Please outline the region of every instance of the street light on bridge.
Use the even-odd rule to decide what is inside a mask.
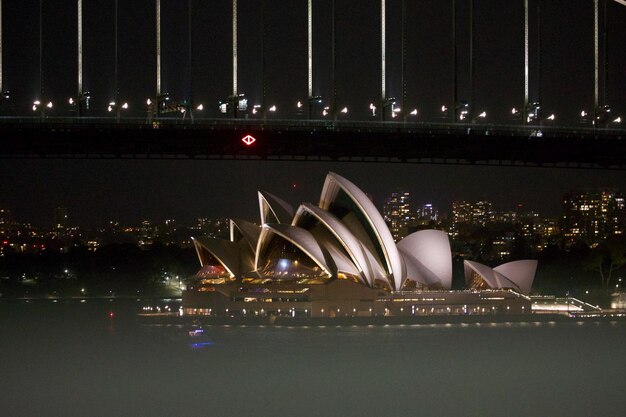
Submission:
[[[477,122],[480,119],[484,119],[488,116],[487,115],[486,111],[484,111],[479,114],[479,115],[472,119],[472,123],[473,123]]]
[[[32,109],[33,111],[42,110],[43,112],[44,108],[46,108],[51,110],[54,106],[52,101],[49,102],[44,106],[40,100],[36,100],[33,102]]]
[[[113,101],[108,103],[107,110],[109,112],[113,112],[115,109],[119,119],[119,116],[120,110],[127,110],[129,107],[128,103],[126,102],[120,106],[115,102]]]
[[[68,103],[76,113],[78,117],[80,117],[83,109],[87,110],[90,108],[91,96],[90,91],[80,92],[77,98],[71,97],[68,99]]]

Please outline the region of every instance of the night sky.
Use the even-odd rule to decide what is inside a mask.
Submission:
[[[342,174],[371,194],[380,208],[383,198],[394,189],[409,189],[416,203],[433,202],[445,213],[454,199],[490,199],[502,211],[523,202],[528,208],[552,215],[559,213],[562,194],[575,187],[626,187],[626,173],[602,171],[377,164],[196,161],[124,161],[4,160],[0,162],[0,207],[11,209],[16,219],[49,226],[54,206],[67,206],[74,223],[89,227],[113,219],[131,223],[145,218],[190,220],[199,217],[239,216],[256,219],[256,189],[264,189],[283,197],[295,205],[302,201],[317,201],[327,170]],[[558,122],[575,126],[581,109],[591,110],[593,100],[593,12],[591,0],[543,0],[542,12],[541,90],[537,50],[537,0],[531,0],[531,101],[540,98],[545,110],[556,113]],[[523,1],[475,0],[475,108],[487,111],[490,123],[509,123],[511,108],[523,102]],[[439,107],[452,101],[453,81],[450,0],[407,0],[407,107],[419,109],[422,120],[437,122]],[[380,98],[380,55],[379,0],[337,0],[337,105],[350,107],[350,117],[358,120],[367,117],[367,106]],[[267,0],[267,98],[280,109],[275,117],[290,117],[297,101],[306,98],[306,0]],[[231,4],[229,0],[194,1],[193,26],[193,96],[196,103],[205,103],[204,116],[218,117],[216,102],[231,92]],[[130,115],[145,116],[144,99],[154,96],[155,80],[154,0],[120,1],[120,99],[130,102]],[[38,0],[3,1],[4,61],[4,87],[12,91],[10,112],[24,114],[39,95],[38,56]],[[61,104],[76,92],[76,14],[75,0],[44,1],[44,99],[59,103],[53,114],[71,115]],[[113,98],[113,0],[85,0],[85,86],[93,95],[92,116],[104,115],[107,102]],[[162,0],[163,87],[176,101],[189,97],[187,26],[187,0]],[[261,0],[239,1],[239,87],[255,104],[261,100]],[[626,7],[610,2],[608,9],[608,72],[606,100],[617,114],[626,115]],[[330,0],[314,0],[314,94],[330,97]],[[388,0],[388,95],[401,96],[400,57],[400,0]],[[468,99],[468,1],[458,0],[459,99]]]
[[[1,188],[0,207],[10,208],[17,219],[47,226],[53,223],[53,208],[58,205],[69,207],[72,223],[89,226],[102,224],[106,221],[137,222],[145,218],[160,220],[171,218],[187,222],[199,217],[242,217],[258,222],[257,190],[269,191],[296,205],[303,201],[318,203],[326,172],[332,170],[344,176],[373,196],[375,204],[380,208],[385,197],[393,190],[409,190],[415,203],[434,203],[444,212],[449,211],[451,202],[456,199],[488,199],[500,210],[512,210],[519,203],[548,216],[560,213],[562,193],[576,187],[619,187],[626,190],[626,173],[613,171],[499,167],[302,162],[194,161],[139,161],[135,160],[107,161],[10,160],[0,163]]]

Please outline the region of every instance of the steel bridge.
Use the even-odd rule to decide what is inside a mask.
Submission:
[[[517,5],[523,7],[523,37],[518,44],[524,51],[523,71],[524,77],[523,93],[516,102],[520,103],[518,125],[496,125],[485,123],[484,114],[472,109],[474,88],[474,0],[469,3],[470,49],[470,103],[460,101],[458,96],[457,39],[457,1],[451,0],[451,24],[454,73],[453,92],[442,109],[446,123],[415,122],[406,103],[406,56],[407,47],[406,0],[401,1],[402,87],[397,102],[388,89],[386,37],[388,33],[386,0],[380,0],[380,86],[375,103],[370,104],[373,118],[367,121],[350,121],[339,116],[341,112],[335,101],[335,1],[332,2],[332,95],[322,103],[314,83],[313,49],[314,17],[313,0],[302,2],[307,11],[307,72],[306,76],[307,96],[298,106],[303,117],[286,120],[266,118],[272,108],[266,105],[265,79],[257,117],[256,106],[240,110],[242,93],[238,89],[238,0],[232,0],[232,87],[228,94],[223,119],[186,119],[180,114],[192,116],[198,103],[193,103],[192,44],[192,0],[187,1],[189,40],[189,97],[178,103],[170,102],[168,94],[162,90],[161,62],[161,0],[155,0],[155,53],[156,67],[154,95],[147,102],[148,118],[125,118],[118,83],[118,1],[115,1],[115,90],[108,108],[110,118],[94,118],[86,111],[90,98],[84,84],[83,23],[83,0],[76,0],[77,77],[75,95],[70,100],[75,117],[54,117],[52,101],[44,100],[43,61],[43,22],[44,0],[39,0],[39,98],[25,111],[37,117],[0,117],[0,158],[148,158],[384,162],[469,164],[579,168],[626,169],[626,129],[612,129],[623,120],[609,118],[606,98],[606,53],[600,53],[603,46],[606,50],[607,4],[626,6],[626,0],[590,0],[593,10],[594,74],[588,78],[594,87],[593,104],[585,127],[575,126],[561,127],[553,126],[554,116],[540,115],[529,89],[530,54],[529,41],[531,11],[528,0],[520,0]],[[2,0],[0,1],[0,112],[4,101],[10,100],[10,93],[4,90],[2,51]],[[265,78],[265,45],[263,41],[261,72]],[[265,22],[265,0],[263,1],[261,21]],[[251,138],[248,144],[242,140],[247,136]],[[261,35],[265,37],[265,23]]]
[[[312,161],[454,164],[571,168],[626,169],[626,130],[582,128],[578,129],[545,126],[516,126],[473,124],[430,123],[267,120],[221,119],[217,120],[201,119],[192,123],[182,123],[179,119],[137,120],[79,119],[48,119],[44,121],[36,119],[5,119],[0,125],[0,158],[107,158]]]

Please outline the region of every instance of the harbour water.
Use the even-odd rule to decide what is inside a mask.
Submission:
[[[595,321],[426,324],[374,326],[297,326],[203,325],[203,333],[191,337],[189,325],[146,323],[137,316],[147,300],[69,300],[0,301],[0,415],[5,416],[460,416],[547,416],[626,416],[626,321]],[[178,309],[177,301],[170,301],[171,309]]]

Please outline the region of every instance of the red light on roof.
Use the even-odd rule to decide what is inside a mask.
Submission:
[[[256,138],[250,135],[246,135],[246,136],[242,138],[242,141],[248,146],[252,145],[255,141],[256,143]]]
[[[112,318],[115,316],[114,312],[109,312],[109,317]]]

